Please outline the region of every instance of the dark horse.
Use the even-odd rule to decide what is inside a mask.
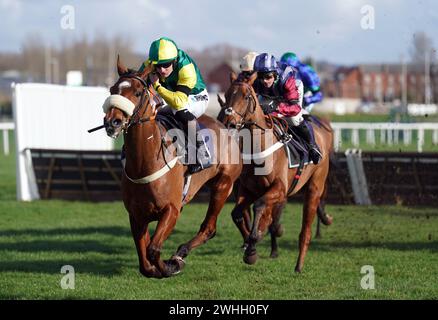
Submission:
[[[299,239],[299,256],[294,270],[301,273],[311,237],[311,227],[317,211],[323,208],[320,204],[321,198],[324,196],[329,167],[329,156],[332,152],[332,144],[333,138],[331,130],[326,130],[314,125],[315,138],[323,154],[322,161],[318,165],[308,164],[301,173],[295,168],[289,169],[287,155],[283,148],[273,148],[280,141],[274,137],[272,144],[267,145],[263,137],[269,129],[273,128],[274,119],[269,116],[265,116],[260,106],[255,92],[252,85],[256,78],[257,74],[247,78],[238,78],[232,73],[230,87],[225,94],[226,102],[220,101],[223,108],[218,118],[228,127],[233,127],[239,129],[246,128],[250,130],[252,139],[260,142],[261,155],[265,152],[266,161],[273,161],[272,171],[263,175],[254,175],[256,166],[254,162],[244,165],[240,179],[236,205],[232,213],[233,219],[240,231],[246,243],[244,261],[250,265],[257,261],[256,244],[263,236],[269,227],[273,243],[271,256],[276,256],[276,236],[280,236],[282,232],[279,222],[281,212],[288,198],[303,188],[305,192],[302,227]],[[323,224],[331,224],[332,218],[321,211]],[[248,225],[249,209],[252,204],[254,213],[252,225]],[[297,181],[296,176],[301,176]],[[325,123],[326,128],[330,124]]]
[[[125,145],[126,161],[121,187],[124,205],[129,214],[131,229],[139,259],[139,269],[142,275],[157,278],[168,277],[181,271],[185,264],[183,259],[189,254],[190,250],[206,242],[215,235],[217,218],[227,198],[232,191],[233,183],[241,175],[242,163],[225,164],[216,159],[222,159],[217,141],[213,141],[216,160],[211,167],[193,175],[183,203],[184,176],[186,169],[179,161],[174,151],[170,154],[163,151],[173,143],[163,138],[166,132],[165,128],[155,119],[156,113],[154,102],[155,92],[146,80],[152,68],[147,68],[141,73],[130,72],[118,59],[117,64],[119,79],[110,89],[112,99],[103,107],[106,111],[104,123],[108,136],[115,137],[123,132]],[[211,194],[208,209],[199,231],[195,237],[179,247],[175,255],[170,260],[162,261],[160,254],[164,242],[171,233],[175,226],[184,204],[190,201],[200,188],[206,184],[211,188]],[[219,136],[219,131],[225,127],[216,120],[204,115],[198,119],[199,123]],[[152,221],[158,221],[154,234],[150,236],[148,226]],[[229,137],[229,144],[236,143]],[[231,153],[232,148],[226,150]]]

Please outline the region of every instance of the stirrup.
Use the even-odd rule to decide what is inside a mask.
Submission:
[[[323,157],[322,154],[317,146],[311,146],[309,152],[309,157],[315,165],[319,163]],[[316,159],[312,159],[315,157],[317,157]]]

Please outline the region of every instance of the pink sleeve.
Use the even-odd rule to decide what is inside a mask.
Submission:
[[[286,82],[284,86],[284,91],[283,98],[288,101],[294,100],[298,102],[281,102],[278,107],[278,111],[282,114],[287,117],[295,116],[301,111],[301,107],[299,104],[299,92],[294,77],[290,77]]]

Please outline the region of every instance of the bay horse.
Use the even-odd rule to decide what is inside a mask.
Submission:
[[[261,240],[268,228],[271,234],[271,257],[275,257],[277,253],[276,237],[281,236],[282,228],[279,222],[281,213],[289,197],[295,194],[302,189],[305,190],[302,224],[299,240],[299,254],[295,268],[296,273],[302,271],[311,236],[311,227],[317,212],[323,223],[327,225],[332,224],[332,218],[325,213],[321,199],[325,196],[327,179],[329,168],[329,157],[332,152],[333,135],[332,131],[313,125],[316,141],[324,155],[318,166],[311,163],[305,166],[302,171],[298,168],[289,168],[287,155],[283,148],[272,148],[280,142],[276,136],[271,145],[267,145],[262,137],[269,129],[273,129],[273,116],[265,116],[252,86],[257,77],[257,72],[249,77],[238,77],[232,72],[231,77],[231,85],[225,94],[225,102],[218,98],[222,108],[218,118],[227,128],[246,129],[250,130],[252,139],[260,141],[260,154],[266,153],[266,159],[269,155],[274,166],[269,173],[262,175],[254,175],[256,166],[254,162],[244,164],[240,178],[235,207],[232,212],[233,220],[244,238],[245,244],[244,262],[250,264],[256,263],[257,258],[256,243]],[[251,225],[249,215],[249,208],[253,204],[254,217]],[[324,127],[329,127],[329,123],[324,123]],[[268,150],[273,150],[271,154]]]
[[[242,167],[241,161],[231,164],[214,161],[212,166],[192,175],[190,183],[183,202],[183,192],[186,169],[173,152],[170,159],[162,149],[169,146],[163,141],[163,133],[168,132],[156,119],[154,100],[156,93],[151,85],[147,83],[147,78],[153,67],[147,67],[141,72],[134,72],[127,69],[118,58],[117,63],[119,78],[110,89],[111,95],[104,104],[104,125],[108,136],[115,138],[123,133],[126,158],[121,184],[123,203],[129,215],[131,230],[138,256],[140,273],[147,277],[163,278],[179,273],[185,265],[184,259],[192,249],[206,242],[215,236],[217,218],[233,188],[233,184],[240,174]],[[184,204],[190,201],[204,184],[209,185],[211,194],[207,212],[198,232],[192,239],[178,248],[176,253],[169,260],[163,261],[160,254],[164,242],[174,229]],[[205,115],[197,119],[199,123],[219,136],[219,131],[225,127],[218,121]],[[214,140],[215,159],[221,159],[219,144]],[[149,234],[148,225],[154,221],[158,222],[153,236]],[[235,143],[230,136],[229,143]],[[228,153],[234,148],[228,148]]]

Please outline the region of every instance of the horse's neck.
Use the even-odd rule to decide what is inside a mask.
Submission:
[[[128,132],[125,136],[125,141],[126,163],[125,169],[130,176],[135,177],[142,177],[151,174],[159,169],[164,161],[159,153],[161,145],[161,135],[157,122],[152,122],[150,123],[139,124],[130,128]]]
[[[255,121],[256,125],[251,126],[251,133],[252,139],[259,139],[260,143],[260,151],[263,151],[268,148],[273,144],[277,142],[276,138],[273,131],[273,124],[270,125],[269,126],[264,113],[260,106],[257,106],[255,113]],[[267,134],[272,134],[272,138],[273,139],[269,140]]]

